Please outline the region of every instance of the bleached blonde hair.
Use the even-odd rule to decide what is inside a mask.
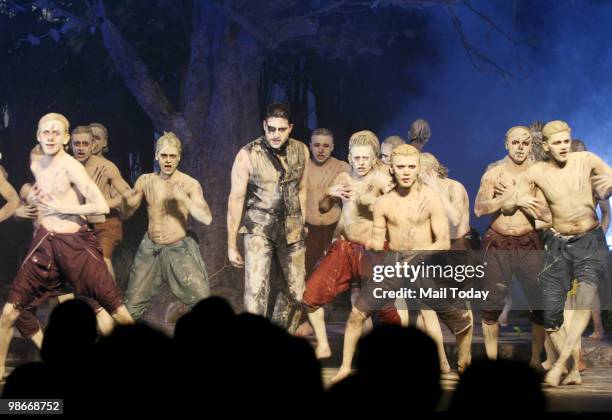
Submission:
[[[182,155],[182,144],[179,138],[172,132],[168,132],[164,131],[164,133],[156,142],[155,151],[155,155],[158,155],[162,148],[166,146],[174,146],[177,148],[179,156]]]
[[[69,133],[70,125],[68,120],[64,115],[57,113],[47,113],[39,120],[37,130],[37,135],[39,134],[42,124],[48,121],[53,120],[57,120],[61,122],[64,126],[65,130],[64,133],[67,134]]]

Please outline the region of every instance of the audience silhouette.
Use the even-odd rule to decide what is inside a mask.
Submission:
[[[27,363],[16,368],[7,379],[2,398],[64,398],[64,413],[114,417],[120,412],[124,414],[170,416],[211,410],[234,414],[259,412],[265,417],[279,417],[288,415],[284,406],[288,404],[300,414],[312,416],[325,412],[342,412],[345,416],[369,413],[406,415],[413,412],[432,413],[439,405],[442,394],[439,362],[434,341],[420,330],[395,326],[379,326],[360,341],[354,374],[324,393],[320,365],[309,342],[291,335],[265,318],[250,314],[236,315],[229,304],[221,297],[211,297],[200,302],[177,322],[173,338],[144,324],[117,327],[108,337],[97,337],[95,314],[86,302],[75,300],[58,305],[51,314],[41,350],[42,362]],[[505,360],[475,362],[463,375],[452,400],[451,412],[495,412],[501,405],[506,410],[546,411],[546,403],[537,374],[523,363]],[[509,394],[521,404],[507,404]]]

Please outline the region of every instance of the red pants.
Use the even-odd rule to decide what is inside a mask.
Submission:
[[[302,303],[311,308],[318,308],[330,303],[335,299],[337,295],[349,289],[352,281],[356,281],[360,283],[367,278],[369,273],[376,262],[372,261],[368,258],[371,254],[367,253],[362,245],[340,239],[331,244],[324,258],[320,261],[307,281]],[[391,304],[377,312],[382,322],[400,325],[400,318],[396,308]]]

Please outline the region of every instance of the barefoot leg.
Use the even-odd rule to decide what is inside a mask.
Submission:
[[[332,355],[326,332],[325,318],[325,312],[323,307],[314,309],[308,309],[308,318],[314,330],[317,344],[315,350],[316,357],[319,359],[327,358]]]
[[[12,340],[14,332],[14,325],[19,316],[20,312],[12,303],[6,303],[0,316],[0,381],[4,380],[5,369],[6,360],[11,340]]]
[[[545,331],[544,326],[534,323],[532,325],[532,332],[531,355],[531,359],[529,365],[536,370],[541,368],[540,358],[546,335]]]
[[[489,324],[482,321],[482,327],[483,335],[487,357],[491,360],[497,360],[498,348],[499,325],[497,322],[493,324]]]
[[[450,373],[450,366],[445,353],[442,331],[436,312],[432,310],[421,310],[421,314],[422,314],[426,332],[430,335],[436,344],[440,361],[441,373]]]
[[[354,307],[353,307],[348,319],[345,331],[342,363],[340,368],[336,375],[331,379],[332,383],[336,383],[347,377],[351,371],[353,357],[362,331],[363,326],[368,316],[362,313]]]

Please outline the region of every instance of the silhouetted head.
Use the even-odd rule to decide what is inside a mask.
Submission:
[[[544,412],[546,408],[546,400],[541,388],[541,381],[537,372],[523,362],[508,360],[478,360],[468,367],[462,376],[453,397],[451,407],[452,411],[474,414],[484,414],[489,415],[493,412],[497,412],[501,409],[506,414],[511,413],[527,413],[531,415]]]
[[[52,372],[50,368],[41,362],[34,362],[21,365],[15,368],[7,378],[3,389],[2,398],[11,399],[32,399],[55,398],[63,398],[62,393],[56,382],[57,378]]]
[[[90,305],[82,300],[74,299],[58,305],[51,313],[41,349],[41,356],[45,363],[56,365],[61,364],[71,364],[78,363],[84,357],[88,357],[93,348],[97,336],[96,325],[96,317]]]

